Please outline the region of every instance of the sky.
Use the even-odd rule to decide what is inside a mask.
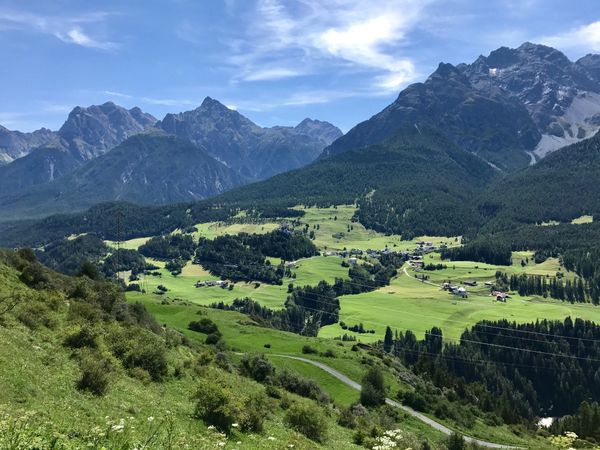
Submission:
[[[160,119],[167,113],[195,109],[207,95],[242,113],[261,126],[294,125],[306,117],[329,121],[345,131],[383,109],[409,84],[425,80],[440,62],[467,63],[501,46],[515,47],[526,41],[552,45],[574,60],[588,53],[600,53],[600,7],[596,0],[271,0],[0,0],[0,125],[27,132],[42,127],[58,129],[74,106],[86,106],[111,101],[128,108],[136,106]]]

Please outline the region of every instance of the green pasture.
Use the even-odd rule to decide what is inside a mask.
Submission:
[[[412,250],[418,241],[428,241],[438,245],[444,242],[450,245],[456,244],[455,238],[437,237],[419,237],[410,241],[403,241],[400,235],[386,235],[372,230],[368,230],[358,222],[353,222],[352,218],[356,211],[356,205],[342,205],[335,207],[323,208],[309,207],[311,208],[295,207],[306,214],[299,220],[304,224],[308,224],[310,228],[315,234],[314,244],[322,251],[328,250],[359,249],[382,249],[386,247],[394,248],[399,251],[404,250]],[[348,226],[352,227],[349,231]],[[315,228],[317,224],[319,228]]]
[[[441,271],[421,272],[429,275],[431,284],[421,282],[414,277],[415,272],[409,269],[408,276],[402,271],[389,285],[374,292],[340,297],[341,308],[340,319],[350,326],[362,322],[366,329],[375,329],[375,334],[355,334],[359,340],[366,342],[382,339],[387,325],[399,331],[412,330],[420,337],[433,326],[441,327],[446,338],[452,340],[458,339],[464,329],[482,320],[493,320],[506,319],[518,322],[530,322],[539,319],[554,319],[561,320],[568,316],[600,321],[600,308],[587,304],[576,304],[538,297],[522,297],[515,295],[505,303],[496,302],[489,294],[488,288],[479,282],[493,279],[497,267],[469,262],[456,262],[456,269],[449,268]],[[442,290],[439,286],[443,280],[451,280],[456,283],[467,279],[478,281],[479,286],[475,288],[467,287],[470,296],[466,299],[461,299]],[[350,332],[342,330],[339,323],[322,328],[319,336],[331,338]]]

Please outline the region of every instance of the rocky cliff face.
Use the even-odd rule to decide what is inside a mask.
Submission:
[[[236,111],[230,109],[208,96],[198,109],[177,114],[168,114],[157,126],[167,132],[193,142],[219,161],[251,180],[263,179],[284,171],[294,169],[312,162],[331,141],[342,134],[340,130],[328,123],[306,119],[296,127],[283,127],[263,128],[257,125]]]
[[[152,115],[142,112],[138,107],[128,110],[111,102],[100,105],[93,105],[89,107],[77,107],[72,110],[66,121],[57,133],[74,156],[83,160],[90,160],[104,153],[122,142],[129,137],[152,127],[157,121]]]
[[[30,133],[24,133],[17,131],[12,131],[0,125],[0,163],[8,163],[29,153],[34,148],[44,145],[50,144],[59,140],[58,136],[50,130],[43,128]]]
[[[529,43],[525,43],[516,49],[502,47],[490,53],[487,57],[481,55],[472,65],[462,65],[460,69],[475,87],[483,91],[495,87],[517,98],[526,107],[542,136],[533,151],[538,160],[546,154],[563,146],[594,135],[599,127],[597,121],[600,110],[600,66],[597,55],[590,55],[575,63],[570,61],[563,53],[550,47]]]
[[[433,126],[451,141],[469,152],[477,154],[493,165],[507,171],[525,165],[529,160],[525,152],[534,148],[540,136],[525,107],[516,99],[495,88],[484,91],[473,86],[470,81],[456,66],[441,63],[434,73],[423,83],[415,83],[401,92],[395,102],[370,119],[358,125],[324,151],[324,156],[331,156],[351,149],[371,145],[392,135],[403,126]]]
[[[600,127],[600,55],[589,55],[574,63],[560,52],[547,46],[526,43],[515,49],[502,47],[485,56],[481,56],[471,64],[461,64],[455,67],[444,63],[423,83],[416,83],[402,91],[396,101],[372,118],[358,125],[323,151],[323,156],[329,156],[352,149],[371,145],[392,135],[402,126],[429,123],[463,149],[477,154],[498,168],[509,171],[534,162],[554,150],[594,135]]]

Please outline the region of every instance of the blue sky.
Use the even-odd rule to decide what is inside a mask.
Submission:
[[[346,131],[392,102],[402,88],[413,82],[424,80],[440,61],[453,63],[468,62],[502,45],[515,47],[526,40],[553,45],[574,60],[590,52],[600,53],[600,11],[597,0],[566,1],[536,0],[85,0],[0,0],[0,50],[3,62],[0,68],[0,125],[29,132],[42,126],[57,130],[73,106],[103,103],[109,100],[127,107],[137,106],[161,119],[165,113],[195,109],[206,95],[218,99],[263,126],[292,125],[307,117],[328,120]]]

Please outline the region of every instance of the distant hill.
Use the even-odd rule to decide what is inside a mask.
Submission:
[[[342,134],[340,130],[328,123],[306,119],[295,127],[283,127],[263,128],[257,125],[236,111],[230,109],[208,96],[197,109],[177,114],[168,114],[156,126],[167,132],[187,140],[201,147],[211,156],[240,173],[243,177],[255,180],[265,179],[275,174],[300,167],[313,161],[327,145]]]
[[[142,204],[163,204],[197,200],[218,194],[242,183],[243,179],[235,172],[206,154],[203,150],[188,142],[160,132],[154,131],[133,136],[109,152],[91,161],[86,165],[55,181],[32,189],[22,194],[0,197],[0,207],[5,218],[16,217],[40,217],[51,213],[83,210],[97,203],[114,200],[125,200]]]
[[[537,223],[553,221],[568,222],[575,218],[588,214],[600,219],[600,184],[598,180],[600,172],[600,134],[591,138],[564,148],[548,156],[535,165],[517,172],[492,184],[479,200],[479,209],[491,222],[488,227],[496,227],[509,226],[516,223]]]

